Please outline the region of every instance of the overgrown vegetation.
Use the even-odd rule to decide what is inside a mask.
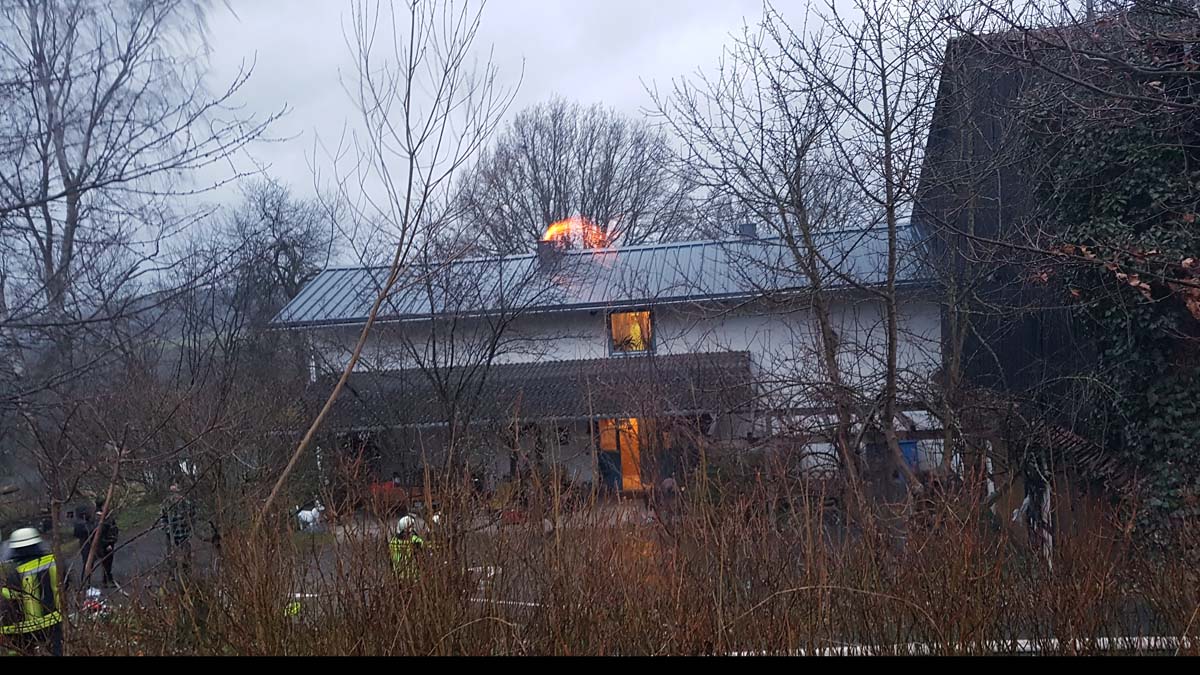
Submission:
[[[390,571],[384,537],[349,528],[332,545],[315,548],[277,537],[231,538],[215,571],[184,579],[180,593],[139,595],[105,624],[79,624],[74,650],[80,654],[490,655],[809,653],[857,645],[872,653],[976,654],[1027,649],[1026,639],[1048,653],[1154,652],[1200,654],[1196,567],[1185,558],[1144,555],[1117,522],[1097,523],[1092,532],[1059,543],[1052,572],[1022,543],[993,527],[969,492],[932,506],[922,527],[891,530],[841,529],[829,523],[818,495],[791,481],[786,489],[763,482],[749,490],[721,489],[718,502],[692,501],[658,523],[613,524],[615,505],[594,504],[569,516],[551,533],[537,523],[473,531],[462,513],[446,513],[461,526],[428,536],[438,545],[419,558],[421,582],[409,586]],[[1185,637],[1185,642],[1111,644],[1103,639],[1157,636]],[[297,615],[284,611],[293,593],[306,593]],[[782,494],[788,516],[769,508]]]
[[[357,72],[344,83],[363,119],[320,164],[333,192],[304,200],[272,180],[244,184],[244,202],[219,223],[186,199],[240,175],[192,188],[183,179],[264,139],[275,116],[224,120],[248,71],[217,96],[203,95],[204,65],[170,46],[203,26],[204,1],[115,2],[107,17],[86,3],[25,0],[0,8],[0,166],[0,431],[40,483],[9,517],[67,536],[60,515],[76,501],[106,495],[127,542],[148,534],[169,484],[199,505],[195,566],[176,579],[160,564],[130,574],[126,592],[106,620],[84,621],[71,592],[68,650],[76,654],[656,654],[815,653],[849,647],[875,653],[980,654],[1036,648],[1053,653],[1143,652],[1200,654],[1200,388],[1200,207],[1197,128],[1200,25],[1190,4],[1120,1],[1110,17],[1062,20],[1055,3],[983,3],[868,0],[812,6],[799,24],[770,7],[734,41],[715,75],[682,80],[654,101],[665,125],[556,100],[503,122],[514,96],[490,61],[474,64],[481,13],[469,3],[354,3],[347,16],[347,42]],[[648,521],[638,504],[598,497],[602,443],[588,427],[591,484],[543,462],[542,419],[515,419],[500,433],[474,437],[491,366],[513,355],[548,361],[569,327],[528,335],[509,325],[524,309],[480,313],[478,298],[504,294],[505,286],[463,284],[430,272],[473,253],[529,251],[551,221],[585,216],[621,246],[753,225],[785,242],[787,256],[746,276],[801,274],[803,295],[749,282],[750,294],[778,311],[783,348],[746,370],[764,373],[746,429],[723,439],[740,454],[730,463],[705,441],[727,410],[706,402],[695,432],[670,449],[703,455],[682,496]],[[1039,210],[1028,233],[998,214],[988,255],[979,255],[975,232],[925,280],[902,269],[941,87],[946,39],[976,40],[1025,71],[1034,156],[991,156],[950,189],[972,215],[998,164],[1036,174]],[[330,485],[342,464],[355,464],[356,429],[407,426],[396,415],[336,421],[333,409],[355,370],[417,370],[434,383],[442,416],[408,426],[449,429],[443,453],[394,433],[389,448],[440,501],[444,518],[418,559],[419,584],[397,577],[388,559],[389,515],[356,512],[387,473],[375,466],[339,488]],[[971,388],[965,337],[980,326],[1065,307],[1096,357],[1083,368],[1014,393]],[[337,317],[331,346],[271,328],[272,317],[341,252],[376,270],[357,291],[363,319]],[[1084,464],[1050,467],[1055,443],[1079,431],[1133,469],[1130,509],[1111,509],[1114,490]],[[879,283],[858,282],[843,268],[848,251],[822,251],[818,241],[850,224],[882,231]],[[908,284],[957,327],[927,341],[936,374],[904,361]],[[389,304],[407,284],[428,298],[430,333],[388,338]],[[984,300],[1000,268],[1048,290],[1017,311]],[[1096,487],[1098,521],[1060,519],[1072,494],[1052,484],[1064,475]],[[1064,422],[1051,402],[1065,379],[1102,394],[1079,405],[1089,418]],[[291,508],[319,493],[330,508],[328,530],[296,533]],[[1024,470],[1028,536],[997,503]],[[448,485],[510,458],[505,489]],[[936,446],[935,469],[911,467],[900,433]],[[779,470],[769,458],[779,448],[797,463],[828,445],[821,471]],[[995,419],[1029,404],[1033,410],[1016,433]],[[856,327],[830,305],[844,297],[869,323]],[[900,408],[910,405],[939,419],[919,430]],[[738,318],[723,294],[704,319]],[[898,505],[868,494],[890,479]],[[649,400],[640,414],[688,416]],[[588,403],[563,417],[601,419]],[[61,565],[78,554],[72,543],[55,548]],[[952,168],[974,151],[953,147]],[[967,109],[955,132],[980,121]],[[960,262],[979,266],[950,283]],[[405,405],[378,395],[384,413]],[[629,484],[654,485],[649,469]]]
[[[1194,385],[1200,375],[1200,251],[1200,171],[1193,95],[1200,61],[1172,36],[1194,31],[1194,22],[1166,16],[1155,19],[1148,6],[1133,30],[1101,25],[1097,30],[1111,37],[1102,44],[1130,67],[1161,68],[1174,61],[1179,71],[1151,82],[1118,79],[1110,86],[1130,98],[1147,89],[1167,100],[1122,100],[1086,91],[1052,99],[1052,105],[1033,108],[1042,132],[1036,136],[1041,168],[1040,196],[1050,207],[1051,221],[1043,225],[1065,253],[1085,261],[1063,266],[1053,281],[1087,337],[1096,345],[1097,360],[1082,375],[1104,382],[1106,390],[1088,423],[1105,445],[1136,468],[1145,497],[1142,523],[1163,537],[1168,520],[1200,516],[1200,390]]]

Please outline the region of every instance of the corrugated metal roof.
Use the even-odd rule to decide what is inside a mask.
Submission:
[[[750,356],[748,352],[723,352],[706,354],[657,355],[534,363],[496,364],[485,370],[465,368],[443,370],[441,377],[461,393],[455,401],[459,413],[477,422],[523,419],[593,419],[610,417],[639,417],[706,412],[714,414],[746,409],[755,401]],[[339,430],[385,428],[445,423],[447,413],[428,374],[418,369],[354,372],[325,424]],[[323,405],[337,375],[329,375],[310,386],[305,403],[314,411]]]
[[[807,278],[795,269],[794,258],[781,239],[740,239],[673,243],[605,249],[564,251],[555,265],[542,265],[536,254],[505,257],[463,259],[430,264],[410,264],[382,307],[378,320],[387,321],[426,318],[436,314],[473,314],[551,311],[705,301],[802,290],[808,286]],[[273,320],[278,325],[293,327],[362,323],[378,293],[385,281],[389,269],[380,267],[327,268],[312,281]],[[816,247],[841,276],[830,280],[830,287],[883,284],[886,279],[886,230],[879,229],[828,232],[820,235]],[[913,256],[903,255],[898,277],[899,282],[917,282]]]

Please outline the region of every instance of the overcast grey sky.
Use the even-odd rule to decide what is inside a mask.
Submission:
[[[482,55],[492,46],[502,80],[513,84],[525,72],[511,112],[558,95],[585,103],[600,102],[634,115],[650,103],[642,82],[668,85],[671,78],[714,67],[730,34],[740,32],[743,22],[756,23],[762,12],[762,0],[491,0],[486,6],[476,47]],[[231,10],[216,2],[209,20],[212,87],[228,86],[243,61],[256,64],[243,98],[248,109],[264,115],[286,104],[292,111],[275,129],[275,136],[296,136],[289,142],[255,147],[255,158],[271,164],[270,173],[305,194],[312,190],[311,162],[315,134],[333,145],[354,108],[339,83],[339,73],[354,68],[342,31],[342,20],[350,5],[349,0],[229,0]],[[786,14],[790,5],[799,7],[801,0],[781,0],[774,5]]]

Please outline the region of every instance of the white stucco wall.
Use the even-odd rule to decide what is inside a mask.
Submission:
[[[749,351],[764,397],[756,406],[759,411],[789,407],[823,407],[816,394],[827,389],[816,320],[810,307],[782,308],[759,302],[739,307],[661,306],[654,308],[654,348],[657,354],[673,354],[736,351]],[[502,334],[503,345],[493,361],[498,364],[546,361],[629,357],[610,355],[605,310],[532,314],[518,318]],[[873,396],[884,385],[886,330],[883,305],[878,300],[846,297],[832,303],[832,318],[841,341],[840,361],[843,378],[863,396]],[[428,322],[382,324],[372,334],[359,369],[409,368],[415,365],[402,346],[406,342],[427,350],[436,344],[441,365],[452,347],[457,363],[470,362],[494,331],[485,319],[462,319],[451,328],[443,324],[433,332]],[[940,366],[940,311],[935,302],[913,298],[900,304],[899,361],[902,391],[929,385],[929,376]],[[546,460],[563,468],[570,480],[597,481],[592,443],[586,422],[560,422],[570,429],[568,443],[546,448]],[[321,329],[311,334],[326,370],[341,370],[360,331],[359,327]],[[472,452],[495,478],[509,472],[509,451],[493,438]],[[802,468],[820,476],[833,470],[837,462],[827,444],[817,443],[805,452]],[[748,418],[718,418],[717,438],[742,440],[751,426]],[[935,443],[920,443],[920,468],[937,462]]]
[[[757,303],[737,308],[711,306],[662,306],[654,309],[654,350],[659,354],[748,351],[760,380],[781,400],[802,406],[813,390],[828,380],[822,365],[821,343],[812,309],[806,307],[776,308]],[[530,314],[516,319],[501,333],[503,342],[494,359],[496,364],[610,357],[605,310]],[[409,344],[425,350],[437,347],[439,364],[477,362],[479,351],[495,330],[482,319],[460,319],[454,327],[440,326],[434,334],[427,322],[380,324],[371,335],[359,370],[414,367],[402,344]],[[882,304],[877,300],[846,298],[834,302],[830,312],[841,342],[840,359],[843,378],[864,393],[878,391],[885,371],[886,324]],[[940,316],[937,304],[928,301],[912,300],[901,303],[898,362],[904,386],[925,382],[940,363]],[[313,332],[319,370],[334,371],[344,366],[359,332],[358,328],[325,328]]]

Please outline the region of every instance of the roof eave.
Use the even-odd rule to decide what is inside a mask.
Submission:
[[[512,310],[511,314],[541,314],[623,309],[638,307],[648,307],[690,305],[764,299],[774,296],[801,296],[812,292],[807,288],[795,288],[775,291],[686,296],[664,299],[639,299],[613,302],[569,304]],[[367,317],[294,322],[278,320],[278,316],[269,324],[273,330],[319,329],[361,327],[366,323]],[[417,323],[442,317],[455,316],[461,318],[481,318],[506,314],[505,310],[484,310],[486,311],[446,312],[434,314],[414,314],[376,318],[375,324]],[[896,286],[898,291],[914,291],[925,290],[935,287],[937,280],[927,279],[899,281]],[[864,287],[879,288],[884,284],[865,284],[860,286],[846,285],[828,288],[828,292],[844,294],[862,291]]]

